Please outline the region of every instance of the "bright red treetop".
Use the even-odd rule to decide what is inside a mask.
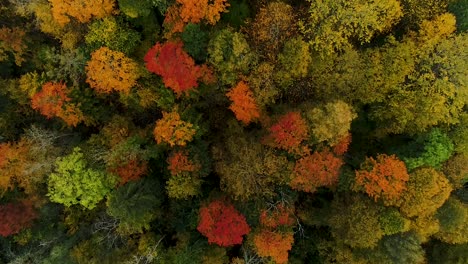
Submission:
[[[237,119],[241,121],[246,125],[260,117],[260,113],[256,102],[253,94],[246,83],[241,81],[225,95],[232,101],[230,108],[234,113]]]
[[[21,230],[30,226],[32,222],[37,216],[31,204],[24,202],[15,204],[11,203],[0,205],[0,235],[4,237],[15,234],[19,233]]]
[[[341,166],[343,165],[343,161],[339,158],[334,156],[331,152],[327,151],[316,152],[311,155],[302,158],[296,162],[290,184],[293,189],[309,192],[314,192],[317,187],[326,186],[331,186],[337,183]]]
[[[306,123],[299,112],[290,112],[280,117],[280,118],[276,124],[269,128],[270,134],[266,139],[266,143],[271,146],[286,150],[291,153],[298,154],[304,154],[308,152],[307,147],[301,145],[302,141],[306,140],[308,137],[308,131]]]
[[[410,179],[404,162],[400,160],[394,155],[389,156],[381,153],[376,159],[372,158],[367,158],[361,166],[361,170],[356,171],[356,185],[364,187],[366,193],[376,200],[381,197],[388,201],[400,198],[401,193],[406,189],[406,182]]]
[[[250,232],[250,228],[247,223],[245,217],[238,212],[234,207],[234,206],[223,201],[218,200],[212,202],[206,206],[202,207],[200,210],[200,221],[197,230],[202,234],[207,237],[209,243],[215,243],[221,246],[230,246],[238,244],[242,244],[243,236]]]
[[[152,72],[161,76],[166,87],[172,89],[179,97],[182,93],[186,93],[192,89],[198,87],[198,79],[205,78],[204,74],[209,74],[208,68],[197,66],[194,61],[183,49],[183,44],[180,42],[167,42],[163,44],[158,43],[148,51],[144,59],[147,69]]]

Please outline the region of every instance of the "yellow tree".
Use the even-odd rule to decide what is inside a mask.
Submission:
[[[55,20],[62,26],[64,26],[70,22],[70,17],[74,18],[80,22],[83,23],[89,22],[93,18],[102,18],[111,15],[114,11],[115,0],[49,0],[49,1],[52,6],[52,14]]]
[[[110,93],[114,91],[122,92],[128,94],[130,90],[136,83],[136,81],[139,77],[138,65],[131,59],[125,56],[125,54],[117,51],[113,51],[106,47],[102,47],[91,54],[91,59],[87,64],[86,68],[87,76],[86,82],[99,93]]]
[[[163,115],[162,119],[158,120],[155,127],[154,132],[155,139],[158,144],[165,143],[169,144],[172,147],[176,145],[185,146],[187,142],[191,141],[196,132],[194,125],[188,122],[183,121],[180,116],[178,112],[175,110],[169,113],[163,111]]]

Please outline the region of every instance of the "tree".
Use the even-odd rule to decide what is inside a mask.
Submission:
[[[154,133],[155,139],[158,144],[165,143],[169,144],[172,147],[176,145],[185,146],[187,142],[191,141],[196,132],[196,128],[194,128],[194,125],[186,121],[182,121],[178,112],[175,110],[169,113],[163,111],[163,115],[162,119],[158,120],[154,129]]]
[[[215,243],[221,246],[226,247],[242,243],[243,235],[250,233],[250,228],[247,223],[244,216],[239,213],[234,207],[234,206],[223,200],[215,200],[200,208],[200,220],[197,229],[200,233],[207,237],[209,243]]]
[[[116,51],[122,52],[126,54],[130,54],[137,46],[140,40],[140,36],[138,32],[132,29],[127,25],[120,20],[113,17],[106,17],[101,20],[97,20],[89,25],[89,30],[85,37],[86,42],[91,48],[96,49],[105,46],[111,50]]]
[[[195,24],[189,23],[184,29],[181,35],[181,39],[183,40],[184,45],[184,50],[197,61],[204,61],[207,56],[207,47],[209,39],[208,32],[202,29],[202,28],[199,24]]]
[[[130,58],[126,57],[124,53],[112,50],[106,47],[102,47],[91,54],[91,60],[87,62],[86,69],[87,77],[86,82],[99,93],[109,93],[116,91],[126,94],[130,94],[130,89],[136,84],[136,80],[139,78],[138,65]]]
[[[208,61],[217,71],[219,80],[225,85],[234,85],[237,81],[238,76],[242,74],[247,74],[252,65],[255,63],[256,59],[244,35],[229,29],[223,29],[216,34],[210,41],[208,45]]]
[[[455,189],[461,189],[468,181],[468,155],[462,154],[456,154],[451,157],[443,166],[443,171],[447,177],[454,188]]]
[[[347,1],[343,0],[335,1],[333,0],[319,1],[306,0],[311,4],[308,10],[308,16],[299,25],[301,32],[306,35],[314,49],[322,53],[328,54],[342,50],[351,45],[350,40],[355,38],[361,43],[369,42],[373,36],[386,31],[398,22],[403,13],[399,1],[395,0],[375,1],[370,2],[361,0],[357,0]]]
[[[293,9],[290,5],[280,2],[271,2],[265,7],[261,7],[255,18],[249,26],[249,33],[252,37],[252,39],[256,45],[260,47],[268,58],[273,58],[286,40],[290,38],[295,32],[295,17]]]
[[[309,49],[309,45],[307,42],[303,41],[301,37],[297,37],[289,40],[285,42],[282,52],[278,55],[279,69],[276,76],[276,80],[281,87],[285,89],[292,84],[294,80],[299,78],[303,78],[307,76],[309,72],[308,70],[309,66],[312,62],[312,58]]]
[[[23,141],[16,144],[6,143],[0,143],[0,191],[1,197],[5,191],[14,189],[16,178],[22,174],[26,167],[26,162],[25,158],[29,150],[29,145]]]
[[[229,107],[234,113],[237,119],[247,125],[251,122],[254,121],[260,117],[260,112],[252,92],[249,87],[244,81],[240,81],[237,85],[230,90],[226,95],[232,102],[231,106]]]
[[[438,209],[436,215],[440,223],[440,231],[434,235],[435,237],[444,242],[452,244],[460,244],[467,243],[468,239],[466,235],[468,231],[468,206],[459,200],[455,198],[449,198],[444,204],[443,206]]]
[[[55,20],[63,27],[70,22],[70,18],[74,18],[80,22],[83,23],[89,22],[92,18],[103,18],[112,15],[114,12],[114,0],[48,0],[52,6],[52,13]]]
[[[170,177],[166,184],[166,188],[168,191],[168,196],[172,198],[188,198],[195,195],[199,194],[202,182],[199,172],[201,168],[200,164],[194,162],[187,152],[188,151],[175,151],[168,157],[167,161],[168,165],[168,169],[170,172]]]
[[[305,154],[309,151],[307,147],[301,144],[303,141],[307,140],[309,135],[307,126],[305,121],[299,112],[289,112],[279,117],[277,122],[272,126],[268,129],[270,133],[264,140],[265,143],[270,146],[285,150],[292,154],[297,154],[301,155]]]
[[[449,1],[445,0],[431,0],[420,2],[413,0],[402,0],[401,2],[403,9],[404,15],[403,20],[407,26],[407,27],[412,28],[416,28],[425,20],[430,20],[443,13],[446,12]]]
[[[32,205],[32,204],[26,201],[21,202],[4,204],[0,205],[0,219],[3,219],[0,223],[0,235],[5,237],[19,233],[22,230],[31,226],[34,219],[37,218],[37,214]]]
[[[389,156],[380,153],[375,159],[371,157],[366,159],[361,165],[361,169],[356,172],[356,188],[363,188],[368,195],[376,200],[382,198],[385,204],[395,204],[406,189],[406,184],[410,177],[408,173],[404,162],[398,159],[395,155]]]
[[[79,147],[76,147],[71,154],[57,159],[56,164],[56,169],[54,173],[50,174],[48,182],[48,195],[51,201],[63,204],[68,207],[75,204],[79,204],[88,209],[93,209],[105,196],[112,188],[116,182],[114,178],[104,172],[89,168],[84,158],[84,155]]]
[[[454,144],[454,148],[455,152],[460,153],[464,153],[462,154],[468,155],[468,113],[461,113],[459,121],[459,123],[454,126],[450,134],[449,135],[452,140]]]
[[[357,117],[351,106],[342,101],[336,101],[334,102],[328,103],[320,107],[312,107],[306,104],[302,107],[305,108],[304,115],[308,125],[313,141],[318,143],[326,141],[331,145],[337,144],[341,139],[347,135],[351,127],[351,121]]]
[[[226,8],[230,6],[227,0],[216,0],[212,1],[204,0],[176,0],[180,5],[180,15],[184,22],[199,23],[202,19],[213,26],[220,18],[220,13],[227,12]]]
[[[26,52],[27,45],[24,43],[24,39],[26,32],[18,27],[10,28],[4,26],[0,28],[0,62],[8,59],[8,53],[12,53],[14,57],[16,66],[20,66],[25,59],[23,57]]]
[[[351,133],[349,133],[345,136],[335,144],[334,144],[332,148],[332,152],[339,156],[343,155],[347,152],[352,139],[352,137]]]
[[[441,173],[432,168],[419,168],[410,174],[410,178],[407,184],[407,191],[402,195],[400,210],[403,214],[409,217],[414,217],[418,216],[431,215],[440,207],[441,207],[448,198],[452,189],[452,188],[445,176]]]
[[[163,78],[164,85],[174,91],[178,97],[183,94],[188,94],[188,92],[194,88],[198,87],[198,81],[203,80],[207,82],[212,78],[211,73],[207,67],[195,65],[194,61],[183,49],[183,44],[180,42],[167,42],[163,44],[158,43],[149,50],[145,56],[146,67],[149,71],[159,75]]]
[[[150,222],[156,218],[156,211],[161,203],[160,199],[155,194],[155,188],[157,189],[155,183],[148,180],[140,180],[131,182],[115,190],[109,194],[107,202],[107,211],[109,215],[119,220],[119,231],[125,234],[140,233],[144,230],[148,230]]]
[[[279,264],[286,263],[288,262],[288,251],[290,251],[294,242],[293,232],[284,232],[272,231],[265,229],[255,234],[253,239],[256,251],[259,256],[264,257],[271,257],[272,260]]]
[[[322,152],[314,152],[313,154],[303,157],[296,162],[291,179],[290,185],[293,189],[308,192],[315,192],[318,187],[329,187],[338,183],[338,179],[341,167],[344,163],[341,159],[336,157],[330,151],[324,151]]]
[[[71,99],[68,95],[70,91],[64,83],[57,83],[47,82],[42,86],[42,90],[34,94],[31,100],[31,107],[36,110],[39,110],[41,114],[48,118],[57,117],[61,118],[66,123],[70,126],[77,126],[77,124],[85,120],[85,118],[83,114],[76,104],[72,103]]]

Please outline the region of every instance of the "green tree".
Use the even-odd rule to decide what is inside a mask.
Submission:
[[[79,204],[88,209],[93,209],[104,197],[116,183],[116,179],[102,171],[90,168],[84,158],[84,155],[79,147],[76,147],[71,154],[57,159],[56,164],[57,167],[54,173],[50,174],[48,182],[48,195],[51,201],[63,204],[68,207],[75,204]]]
[[[183,49],[192,57],[197,61],[204,61],[207,56],[207,49],[209,38],[208,33],[202,29],[202,28],[199,24],[195,24],[189,23],[184,29],[181,35],[184,44]]]
[[[444,242],[452,244],[462,244],[468,242],[468,207],[466,204],[455,198],[449,198],[444,204],[443,206],[438,209],[436,215],[439,220],[440,224],[440,231],[434,235],[435,237]]]
[[[276,75],[276,81],[280,84],[278,85],[284,89],[291,85],[295,79],[302,78],[306,77],[308,73],[308,68],[311,63],[312,58],[309,49],[309,45],[299,37],[295,37],[285,42],[282,52],[278,55],[279,69]]]

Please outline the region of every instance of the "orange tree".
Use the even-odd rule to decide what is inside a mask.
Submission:
[[[169,113],[163,111],[163,115],[162,119],[158,120],[154,129],[154,133],[155,139],[158,144],[165,143],[169,144],[172,147],[176,145],[185,146],[187,142],[191,141],[196,132],[194,125],[188,122],[183,121],[177,111],[174,111]]]
[[[258,107],[253,94],[248,85],[243,81],[241,81],[225,95],[233,102],[229,108],[234,112],[237,119],[241,121],[247,125],[251,122],[259,118],[260,114]]]
[[[70,17],[75,19],[82,23],[88,22],[93,18],[102,18],[111,15],[114,11],[114,0],[49,0],[52,6],[52,14],[54,19],[62,26],[64,26],[70,22]]]

